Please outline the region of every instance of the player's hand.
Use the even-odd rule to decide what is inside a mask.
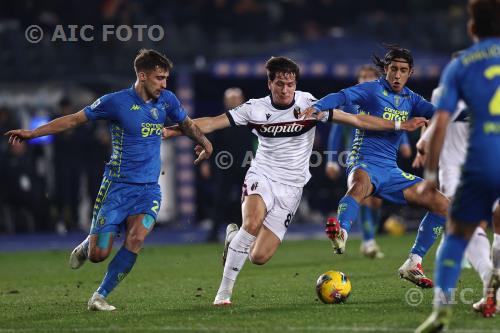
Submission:
[[[407,121],[401,123],[401,130],[407,131],[410,132],[414,131],[419,128],[425,126],[427,126],[428,121],[426,118],[422,117],[416,117],[412,118]]]
[[[329,179],[336,180],[340,177],[341,171],[340,167],[339,167],[338,163],[334,163],[330,162],[331,163],[328,163],[325,171],[326,175]]]
[[[416,169],[424,167],[426,159],[426,154],[423,154],[419,151],[418,150],[414,160],[412,164],[412,167]]]
[[[316,109],[312,107],[308,107],[308,108],[298,114],[298,119],[302,119],[300,118],[307,119],[314,119],[316,120],[321,119],[322,115],[323,112],[321,112]]]
[[[421,182],[420,182],[417,187],[417,194],[419,195],[423,195],[432,190],[436,189],[437,187],[437,183],[434,181],[425,180]]]
[[[177,133],[177,131],[173,129],[166,127],[165,126],[162,130],[162,139],[165,140],[172,137],[175,137]]]
[[[17,130],[12,130],[5,133],[4,135],[9,137],[8,143],[12,145],[15,145],[25,140],[28,140],[34,138],[33,131],[29,130],[19,129],[15,129]]]
[[[207,159],[210,158],[211,155],[213,151],[211,144],[210,144],[206,146],[208,147],[203,147],[200,145],[196,145],[195,148],[195,152],[198,157],[194,162],[195,165],[197,165],[202,161]]]

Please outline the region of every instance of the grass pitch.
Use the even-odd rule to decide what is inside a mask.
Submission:
[[[105,272],[107,263],[95,264],[87,263],[77,271],[70,270],[67,265],[69,251],[31,252],[0,254],[0,332],[271,332],[410,332],[424,320],[431,310],[432,290],[419,290],[408,282],[398,278],[397,270],[404,260],[414,239],[414,234],[401,237],[380,237],[378,241],[387,256],[381,260],[369,260],[359,255],[359,240],[349,240],[346,255],[334,256],[327,241],[285,241],[272,260],[264,266],[256,266],[247,262],[236,284],[232,307],[216,308],[211,305],[222,274],[220,255],[221,245],[210,244],[156,247],[145,247],[133,270],[110,296],[109,301],[119,309],[111,314],[86,311],[86,302],[100,282]],[[340,270],[348,275],[353,285],[353,291],[346,304],[326,305],[317,300],[314,283],[320,274],[331,269]],[[471,306],[458,299],[450,331],[463,332],[500,332],[500,318],[485,319],[472,311]],[[466,302],[479,300],[481,294],[481,284],[475,272],[469,269],[463,271],[459,284]],[[434,264],[434,247],[424,265],[431,277]],[[418,306],[408,305],[420,301]]]

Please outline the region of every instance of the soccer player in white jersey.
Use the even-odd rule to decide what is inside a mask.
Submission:
[[[312,105],[316,100],[310,93],[295,90],[300,71],[296,63],[286,57],[272,57],[266,64],[270,95],[259,99],[253,99],[219,116],[196,119],[195,122],[203,132],[207,133],[233,125],[246,126],[260,139],[258,149],[244,180],[242,198],[242,212],[243,224],[240,230],[236,224],[230,224],[227,229],[223,256],[224,268],[223,277],[213,305],[230,305],[235,281],[247,258],[254,264],[262,265],[269,261],[281,243],[300,201],[303,187],[310,179],[309,164],[314,139],[315,127],[318,121],[331,121],[373,130],[396,129],[413,130],[425,124],[424,117],[406,122],[394,122],[366,115],[355,115],[336,110],[321,113],[310,119],[298,119],[299,113]],[[164,137],[182,135],[175,126],[164,130]]]
[[[452,201],[460,180],[461,169],[465,160],[467,151],[469,134],[469,128],[467,108],[466,104],[460,100],[448,126],[443,147],[439,159],[439,170],[438,177],[440,190]],[[481,221],[475,230],[465,252],[464,259],[469,262],[479,275],[482,281],[485,291],[488,286],[493,268],[493,262],[490,256],[491,246],[486,231],[488,225],[488,221]],[[431,122],[429,128],[425,131],[420,139],[417,143],[417,153],[413,165],[414,168],[419,168],[424,166],[426,160],[428,149],[428,145],[431,135],[434,131],[435,123]],[[493,221],[498,230],[500,230],[500,208],[497,200]],[[442,87],[437,87],[432,94],[431,102],[436,105],[442,93]],[[481,300],[473,304],[473,309],[478,312],[482,311],[485,300],[484,296]],[[437,257],[441,248],[444,238],[442,240],[436,252]],[[454,58],[460,54],[458,53],[452,57]],[[496,308],[498,313],[500,309]]]

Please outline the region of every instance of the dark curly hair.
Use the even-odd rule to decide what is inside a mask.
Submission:
[[[413,68],[413,57],[411,51],[400,46],[396,44],[387,44],[382,44],[387,51],[386,55],[382,59],[374,53],[372,56],[372,60],[375,65],[383,72],[385,71],[385,66],[389,65],[394,59],[404,59],[409,64],[410,68]]]

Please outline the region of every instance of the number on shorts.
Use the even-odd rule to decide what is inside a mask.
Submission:
[[[284,222],[285,227],[288,228],[289,225],[293,217],[293,215],[289,213],[287,216],[285,221]]]
[[[413,175],[408,173],[402,172],[402,176],[408,180],[413,181],[411,180],[415,180],[416,176]]]
[[[159,204],[160,203],[156,200],[153,201],[154,206],[150,209],[156,214],[158,214]]]

